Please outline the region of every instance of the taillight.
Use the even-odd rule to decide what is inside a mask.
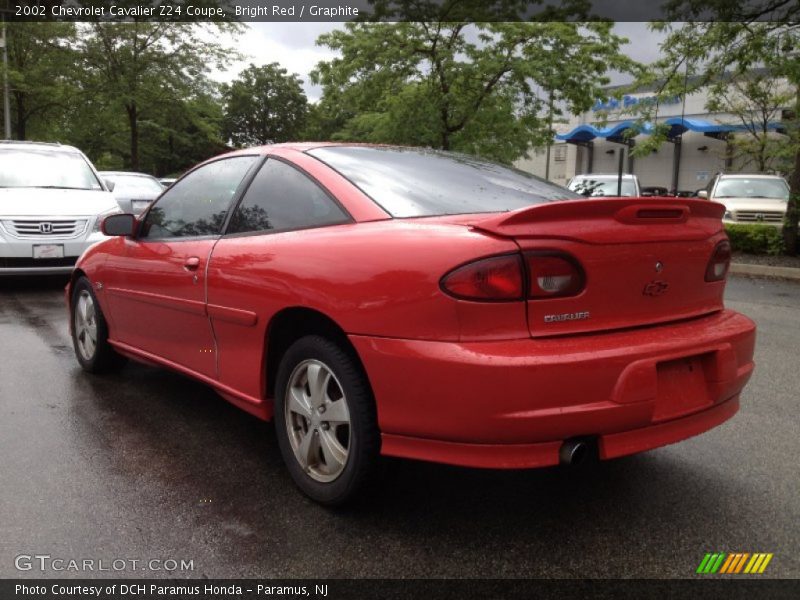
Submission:
[[[453,270],[442,278],[441,283],[442,289],[456,298],[480,301],[500,301],[521,300],[523,295],[523,274],[520,256],[516,254],[486,258],[466,264]]]
[[[529,281],[528,298],[535,299],[574,296],[583,290],[585,283],[585,276],[583,270],[577,261],[567,254],[551,251],[534,251],[524,253],[525,260],[528,267]]]
[[[731,246],[728,240],[723,240],[717,244],[712,255],[707,267],[705,275],[705,282],[711,282],[720,281],[725,279],[730,265],[731,257]]]

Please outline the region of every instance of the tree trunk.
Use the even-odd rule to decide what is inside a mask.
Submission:
[[[139,161],[138,146],[139,142],[138,127],[138,116],[137,107],[135,102],[132,102],[126,105],[126,109],[128,114],[130,134],[130,168],[134,171],[139,171]]]
[[[787,253],[794,256],[797,252],[798,230],[798,200],[800,200],[800,145],[795,152],[793,173],[790,179],[790,196],[787,205],[787,211],[784,224],[783,233]]]
[[[449,127],[449,114],[448,105],[443,105],[440,110],[441,128],[440,146],[442,150],[450,150]]]
[[[19,93],[15,93],[14,98],[16,106],[16,114],[11,114],[14,119],[14,129],[16,133],[16,140],[26,140],[26,121],[24,100],[24,96]]]

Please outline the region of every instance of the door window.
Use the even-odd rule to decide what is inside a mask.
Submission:
[[[227,233],[259,232],[269,232],[318,227],[349,222],[349,216],[315,182],[295,168],[279,160],[269,159],[257,173],[239,205],[232,216]]]
[[[155,239],[215,235],[219,235],[233,197],[243,178],[258,158],[257,156],[238,156],[212,162],[193,171],[174,184],[161,196],[147,214],[140,237]]]

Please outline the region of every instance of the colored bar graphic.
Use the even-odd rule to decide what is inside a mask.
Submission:
[[[745,568],[744,571],[745,574],[751,573],[752,570],[758,560],[759,560],[760,554],[756,553],[757,554],[753,554],[751,559]]]
[[[774,556],[772,553],[727,553],[719,552],[717,553],[706,553],[701,562],[697,568],[696,573],[701,574],[738,574],[743,572],[745,574],[763,574],[767,566]]]
[[[745,563],[750,555],[749,553],[743,553],[736,567],[735,573],[737,573],[741,572],[742,568],[744,567]]]
[[[703,571],[703,573],[710,573],[718,557],[718,553],[713,553],[710,558]]]
[[[720,553],[710,572],[711,573],[717,573],[717,572],[721,566],[724,559],[726,555],[725,553]]]
[[[706,553],[703,559],[697,569],[696,573],[705,573],[706,571],[706,567],[710,560],[712,554]]]
[[[738,554],[729,554],[721,569],[720,568],[720,573],[729,573],[731,566],[735,563],[739,556]]]
[[[773,556],[773,553],[768,553],[765,558],[761,565],[759,570],[758,573],[763,573],[766,568],[766,567],[771,560]]]

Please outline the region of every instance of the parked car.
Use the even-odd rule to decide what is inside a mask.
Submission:
[[[699,192],[700,196],[724,204],[726,208],[723,218],[724,223],[763,223],[781,227],[786,213],[789,196],[789,187],[785,179],[775,175],[753,174],[719,174],[712,179],[707,189]]]
[[[100,171],[100,175],[105,181],[113,184],[112,190],[121,209],[125,212],[136,214],[142,213],[152,201],[164,191],[165,187],[154,177],[143,173],[112,171]]]
[[[574,193],[525,173],[479,159],[431,150],[339,144],[298,143],[240,150],[203,163],[163,193],[140,218],[127,214],[107,217],[102,229],[113,238],[93,247],[80,259],[66,293],[77,361],[89,373],[113,369],[126,357],[167,367],[211,385],[228,401],[262,419],[273,419],[282,456],[298,487],[316,501],[335,505],[348,499],[368,480],[380,454],[475,467],[526,468],[574,462],[591,452],[606,460],[676,442],[715,427],[737,413],[740,393],[753,371],[754,324],[747,318],[723,307],[723,297],[731,250],[721,225],[722,205],[697,200],[669,199],[652,208],[646,200],[621,198],[576,202]]]
[[[584,174],[582,175],[577,175],[570,179],[567,186],[570,190],[574,191],[582,196],[591,197],[614,197],[618,196],[631,197],[638,197],[642,196],[638,176],[630,174],[623,174],[621,180],[621,194],[618,174]]]
[[[669,191],[666,187],[658,186],[646,186],[641,188],[641,196],[645,197],[650,196],[665,196],[669,195]]]
[[[92,244],[105,238],[100,231],[100,221],[102,216],[120,212],[120,208],[86,156],[74,147],[50,143],[0,141],[0,275],[28,275],[70,273],[79,254]]]

